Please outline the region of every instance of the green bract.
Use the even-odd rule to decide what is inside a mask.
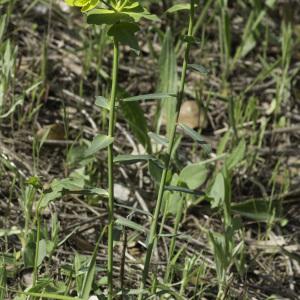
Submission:
[[[81,11],[84,12],[92,9],[96,7],[99,2],[99,0],[65,0],[66,3],[70,6],[72,6],[81,7]]]
[[[133,50],[138,51],[138,43],[135,36],[135,32],[140,29],[136,23],[142,18],[153,20],[159,20],[156,16],[149,13],[146,9],[142,7],[138,1],[122,0],[124,1],[112,1],[111,4],[112,5],[110,9],[104,8],[99,8],[90,10],[87,14],[87,23],[95,25],[111,25],[107,35],[114,37],[119,43],[130,46]]]

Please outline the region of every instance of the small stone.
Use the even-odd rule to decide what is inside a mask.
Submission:
[[[126,187],[120,184],[116,183],[115,185],[114,183],[114,194],[117,199],[121,201],[128,201],[130,193],[130,190]]]

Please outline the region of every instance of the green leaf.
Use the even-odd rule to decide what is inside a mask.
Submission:
[[[0,300],[4,300],[5,299],[6,291],[7,278],[6,269],[2,264],[2,261],[0,261]]]
[[[92,10],[87,13],[87,22],[88,24],[101,25],[105,24],[107,25],[111,25],[115,24],[119,22],[129,22],[133,21],[133,17],[132,19],[128,14],[124,13],[116,12],[112,10],[105,9],[101,8],[103,9],[96,9]]]
[[[274,201],[270,204],[270,200],[260,199],[249,199],[251,200],[247,200],[240,203],[232,203],[231,205],[232,211],[241,215],[242,216],[258,221],[268,222],[273,216],[273,215],[275,211],[275,217],[278,219],[280,216],[279,211],[280,213],[280,206],[279,201]]]
[[[95,105],[99,107],[104,108],[104,109],[109,110],[109,103],[107,99],[105,97],[101,96],[97,96],[96,98]]]
[[[62,195],[61,191],[58,191],[57,190],[47,193],[45,193],[42,197],[42,199],[40,203],[40,208],[46,208],[50,202],[54,201],[54,200],[59,198],[63,196]]]
[[[228,170],[232,170],[239,162],[241,162],[245,155],[246,145],[244,138],[243,140],[241,140],[237,146],[232,152],[226,160],[225,163]]]
[[[112,143],[114,139],[115,138],[104,135],[97,135],[93,140],[90,146],[86,149],[84,153],[84,157],[86,158],[95,154],[100,150],[106,148]]]
[[[166,12],[167,13],[172,13],[183,10],[190,10],[191,5],[189,4],[191,3],[178,3],[180,4],[176,4],[169,8]]]
[[[114,24],[110,29],[109,28],[108,35],[113,37],[122,44],[127,45],[138,53],[139,51],[139,47],[137,39],[135,35],[135,34],[139,29],[138,25],[134,23],[124,22]]]
[[[206,75],[208,74],[208,70],[204,67],[202,65],[196,64],[188,64],[188,67],[202,74]]]
[[[40,298],[52,299],[59,300],[83,300],[82,298],[66,296],[67,295],[59,295],[59,294],[43,292],[43,293],[26,292],[20,291],[15,291],[16,294],[18,294],[30,296]]]
[[[182,40],[187,43],[192,44],[201,44],[201,40],[197,38],[196,38],[193,36],[192,36],[187,35],[183,36]]]
[[[208,171],[204,164],[202,163],[194,163],[196,164],[191,164],[184,167],[180,173],[179,177],[181,181],[185,182],[190,189],[195,189],[202,185],[205,181],[207,177]]]
[[[92,188],[90,189],[69,190],[65,190],[64,189],[63,194],[71,194],[88,195],[95,195],[99,196],[108,197],[108,192],[106,190],[99,188]]]
[[[124,226],[140,232],[146,233],[146,229],[142,226],[130,220],[123,217],[119,216],[116,221],[115,223],[118,225]]]
[[[159,85],[159,91],[165,93],[173,95],[177,94],[177,85],[178,81],[177,68],[177,62],[174,44],[172,34],[169,27],[164,37],[162,48],[159,59],[159,68],[160,72]],[[164,98],[160,106],[161,110],[160,117],[160,121],[161,121],[164,116],[166,120],[167,136],[169,138],[171,131],[175,124],[175,118],[174,118],[176,110],[176,102],[173,97],[169,97]],[[157,126],[157,132],[159,132],[160,122]]]
[[[148,153],[152,153],[152,147],[150,139],[148,135],[147,136],[148,128],[147,121],[144,113],[140,106],[137,102],[126,102],[120,101],[121,111],[130,127],[132,131],[138,140],[145,148]]]
[[[143,161],[156,160],[156,159],[154,156],[150,155],[118,155],[116,158],[115,156],[114,163],[117,163],[132,164]]]
[[[39,241],[38,246],[39,250],[38,251],[37,266],[40,266],[42,263],[47,254],[47,246],[46,241],[47,240],[43,239]]]
[[[135,101],[152,100],[161,100],[167,98],[174,98],[175,101],[176,95],[177,94],[163,93],[155,93],[151,94],[148,94],[135,96],[122,99],[122,101],[130,102],[131,101]]]
[[[197,196],[202,196],[206,194],[203,191],[193,190],[183,187],[177,186],[165,186],[165,190],[170,191],[176,192],[180,192],[188,194],[196,195]]]
[[[163,168],[156,162],[158,161],[153,160],[149,160],[149,162],[148,167],[150,175],[152,176],[156,183],[158,183],[160,182],[163,170]]]
[[[91,260],[88,267],[88,270],[85,275],[81,291],[80,295],[84,300],[88,300],[89,298],[92,287],[92,285],[94,280],[96,268],[96,258],[97,258],[100,241],[102,240],[106,227],[102,230],[102,231],[95,246]]]
[[[138,2],[139,1],[134,1],[136,2],[131,3],[123,8],[122,12],[126,13],[131,17],[133,18],[135,22],[139,22],[141,18],[144,18],[153,21],[158,21],[160,20],[156,15],[152,14],[146,9],[141,6]]]
[[[183,129],[185,133],[189,136],[195,141],[202,145],[202,146],[204,150],[207,154],[211,153],[211,147],[204,139],[200,134],[191,128],[184,124],[180,123],[179,126]]]
[[[153,132],[149,132],[148,135],[152,140],[158,144],[160,144],[166,146],[167,146],[169,142],[167,138],[163,136],[157,134]]]
[[[24,100],[23,99],[22,97],[21,99],[17,100],[11,107],[7,112],[1,115],[0,114],[0,119],[3,119],[7,117],[13,113],[16,109],[18,106],[23,105]]]
[[[84,12],[91,10],[96,7],[99,2],[99,0],[90,0],[87,4],[82,7],[81,11]]]
[[[211,205],[212,209],[213,208],[219,207],[224,204],[226,194],[225,185],[225,180],[223,175],[220,171],[216,177],[214,182],[210,190],[209,195],[208,193],[209,198],[212,198]]]

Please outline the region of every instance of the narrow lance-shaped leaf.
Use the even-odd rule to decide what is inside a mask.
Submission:
[[[165,190],[170,191],[180,192],[184,193],[191,194],[198,196],[202,196],[206,194],[203,191],[193,190],[183,187],[177,186],[165,186]]]
[[[211,151],[211,147],[204,139],[200,134],[191,128],[187,126],[184,124],[180,123],[179,126],[183,129],[185,133],[189,136],[195,141],[202,145],[202,146],[205,151],[205,152],[209,154]]]
[[[157,134],[153,132],[149,132],[148,134],[150,138],[154,140],[154,142],[158,143],[156,144],[160,144],[166,146],[167,146],[169,142],[167,138],[163,136]]]
[[[130,228],[137,231],[145,233],[146,231],[146,229],[142,226],[130,220],[123,217],[119,216],[117,220],[116,219],[116,224]]]
[[[183,10],[190,10],[191,5],[189,4],[191,3],[178,3],[180,4],[176,4],[169,8],[166,12],[167,13],[172,13]],[[196,4],[195,6],[197,6]]]
[[[154,156],[150,155],[119,155],[114,159],[114,163],[118,163],[131,164],[136,163],[142,161],[156,160],[156,158]]]
[[[177,83],[178,79],[177,70],[177,62],[174,44],[172,34],[170,29],[168,29],[164,37],[163,45],[161,51],[159,60],[160,76],[159,91],[164,92],[168,94],[177,94]],[[175,123],[175,119],[174,119],[176,108],[176,102],[171,96],[164,98],[161,104],[161,109],[160,122],[164,117],[166,121],[167,133],[168,138],[173,127]],[[159,131],[160,124],[158,124],[158,133]]]
[[[206,75],[208,74],[208,70],[203,66],[199,64],[188,64],[188,67],[202,74]]]
[[[138,102],[128,102],[120,101],[121,111],[123,115],[130,127],[133,133],[141,144],[145,147],[146,151],[150,154],[152,153],[152,147],[150,139],[148,135],[147,136],[148,128],[147,121],[144,115],[144,113]]]
[[[106,227],[104,227],[99,237],[94,249],[93,254],[90,261],[87,273],[86,273],[84,278],[82,290],[80,294],[80,295],[84,300],[88,300],[89,298],[92,287],[92,284],[94,279],[96,268],[96,260],[98,252],[100,242],[106,229]]]
[[[122,101],[130,102],[133,101],[153,100],[161,100],[167,98],[174,98],[175,101],[176,99],[176,94],[166,93],[161,93],[157,92],[159,93],[148,94],[135,96],[122,99]]]
[[[88,148],[84,153],[84,157],[87,157],[92,156],[100,150],[105,148],[109,146],[113,141],[114,140],[113,137],[111,137],[104,135],[97,135],[93,140],[91,144]]]

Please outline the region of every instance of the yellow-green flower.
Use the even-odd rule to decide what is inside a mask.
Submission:
[[[70,6],[72,6],[81,7],[81,11],[84,12],[92,9],[96,7],[99,2],[99,0],[65,0],[66,3]]]

